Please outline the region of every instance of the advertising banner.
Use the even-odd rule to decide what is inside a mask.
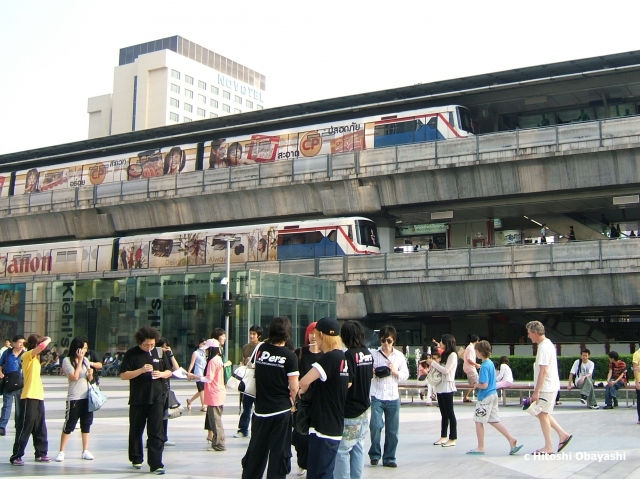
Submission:
[[[14,194],[18,195],[22,194],[44,192],[56,189],[78,188],[84,186],[93,186],[109,183],[150,178],[177,174],[190,171],[195,171],[197,144],[190,144],[149,150],[133,154],[115,155],[102,158],[47,167],[18,171],[16,175]],[[8,176],[4,182],[8,185]]]

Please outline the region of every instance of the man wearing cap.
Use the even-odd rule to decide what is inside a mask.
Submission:
[[[526,326],[528,336],[534,344],[538,345],[534,369],[534,390],[530,401],[540,407],[540,412],[532,405],[530,409],[535,412],[539,420],[545,441],[544,447],[533,452],[533,454],[550,454],[555,453],[552,443],[551,428],[556,431],[560,439],[557,452],[561,452],[573,437],[564,431],[551,415],[555,404],[555,399],[560,387],[557,359],[555,346],[545,335],[544,325],[538,321],[531,321]]]

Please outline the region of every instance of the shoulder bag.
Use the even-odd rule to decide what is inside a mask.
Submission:
[[[387,377],[391,375],[391,371],[389,367],[387,366],[379,366],[374,369],[374,373],[375,377],[379,378],[383,378]],[[389,360],[387,356],[380,350],[376,350],[386,359]]]
[[[179,402],[175,393],[170,387],[170,382],[167,378],[163,380],[165,386],[164,397],[164,415],[163,419],[174,419],[182,416],[184,409]],[[160,347],[156,347],[156,351],[162,365],[162,371],[166,370],[165,365],[164,350]],[[170,361],[169,355],[166,359]]]
[[[19,390],[24,387],[24,381],[21,369],[5,374],[4,381],[4,393],[11,393]],[[17,357],[20,358],[24,352],[23,352]],[[6,352],[11,350],[7,350]]]
[[[89,383],[88,396],[88,408],[89,412],[94,412],[100,409],[106,402],[107,398],[103,393],[98,385],[94,383]]]
[[[293,414],[293,425],[296,432],[302,435],[308,435],[311,422],[311,408],[313,396],[312,395],[312,389],[309,389],[305,394],[297,396],[292,410]]]
[[[442,373],[434,368],[432,367],[431,367],[428,372],[426,376],[426,379],[429,384],[433,387],[435,387],[442,382]]]
[[[237,390],[242,393],[255,398],[256,393],[255,370],[255,364],[257,352],[259,348],[264,342],[260,342],[256,346],[247,365],[244,365],[237,368],[230,379],[227,383],[227,386]]]

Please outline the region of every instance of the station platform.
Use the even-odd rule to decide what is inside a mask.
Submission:
[[[475,427],[472,418],[474,404],[456,402],[454,407],[458,421],[458,442],[456,447],[444,448],[431,445],[439,437],[440,415],[437,406],[426,407],[421,401],[402,403],[400,433],[396,469],[365,464],[364,478],[410,478],[434,476],[453,478],[549,478],[553,479],[640,478],[640,443],[636,440],[640,432],[635,407],[620,407],[613,410],[590,410],[577,401],[563,399],[563,404],[554,410],[554,416],[563,428],[575,437],[561,455],[534,457],[529,454],[544,445],[538,421],[515,406],[501,409],[501,421],[524,447],[517,456],[509,456],[507,441],[491,427],[486,428],[486,456],[467,456],[466,451],[476,447]],[[102,378],[102,388],[109,398],[103,409],[96,413],[92,428],[90,449],[96,459],[92,461],[81,460],[80,428],[71,435],[64,463],[35,464],[31,442],[27,447],[24,467],[11,466],[9,462],[14,436],[13,418],[7,428],[7,436],[0,438],[0,477],[17,477],[28,479],[40,477],[88,479],[103,476],[113,479],[131,479],[150,476],[148,466],[135,471],[127,459],[128,409],[128,383],[117,378]],[[207,451],[206,433],[203,428],[205,414],[199,411],[199,404],[179,418],[169,421],[169,438],[176,443],[176,447],[166,447],[163,455],[167,478],[238,479],[241,475],[241,461],[250,439],[233,437],[238,421],[238,395],[230,392],[227,397],[223,419],[227,440],[227,452]],[[54,459],[57,454],[64,415],[67,382],[65,378],[45,376],[44,383],[50,458]],[[182,403],[196,391],[194,383],[174,380],[172,386]],[[295,450],[291,478],[296,477]],[[554,444],[558,441],[554,433]]]

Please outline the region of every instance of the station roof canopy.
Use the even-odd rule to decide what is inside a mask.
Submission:
[[[597,105],[620,102],[624,99],[640,98],[640,51],[627,52],[479,75],[322,100],[273,108],[199,121],[168,126],[13,153],[0,156],[0,164],[17,165],[39,159],[53,162],[63,157],[66,162],[85,156],[121,153],[142,147],[151,142],[172,144],[181,139],[190,142],[204,141],[229,131],[274,129],[308,121],[331,120],[352,117],[355,111],[364,117],[368,110],[387,108],[405,108],[457,104],[469,107],[474,114],[489,110],[496,114],[519,113],[529,111],[552,110],[581,105]]]

